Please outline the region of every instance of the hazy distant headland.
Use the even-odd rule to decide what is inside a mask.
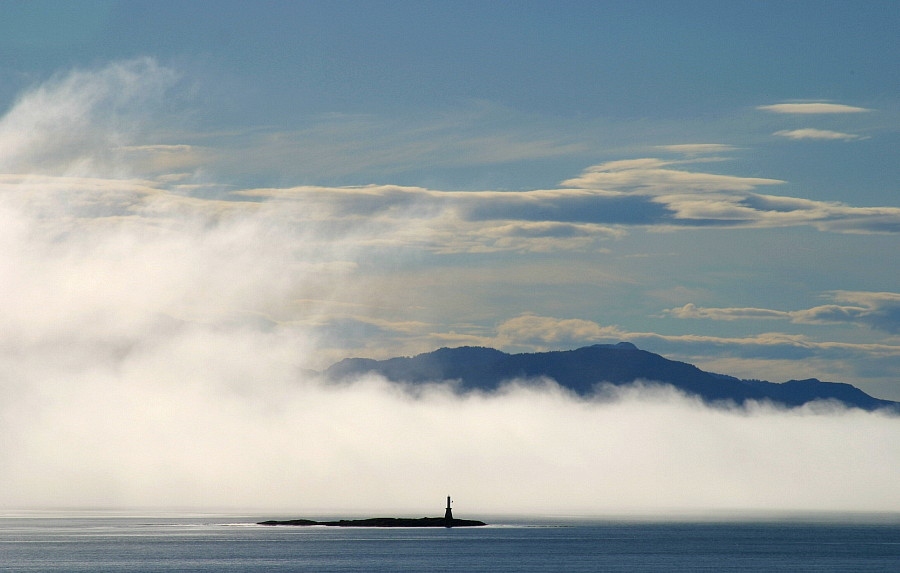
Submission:
[[[348,358],[333,365],[324,372],[326,379],[336,381],[352,379],[372,372],[395,382],[422,383],[449,380],[457,381],[459,391],[494,391],[506,382],[518,379],[550,378],[563,387],[585,397],[596,392],[598,384],[627,385],[639,381],[669,385],[689,395],[698,397],[708,404],[727,404],[746,405],[749,401],[766,402],[782,407],[793,408],[817,401],[832,401],[846,406],[870,411],[884,409],[900,413],[900,402],[878,399],[849,384],[823,381],[813,378],[776,383],[760,380],[740,379],[732,376],[704,371],[691,364],[671,360],[638,348],[627,341],[616,344],[598,344],[574,350],[511,354],[485,347],[444,348],[411,357],[400,357],[383,360]]]

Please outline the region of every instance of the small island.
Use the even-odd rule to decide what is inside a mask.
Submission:
[[[448,496],[444,517],[401,518],[383,517],[345,520],[319,521],[307,519],[273,520],[258,522],[257,525],[274,526],[315,526],[354,527],[443,527],[447,528],[486,526],[484,522],[476,520],[458,519],[452,516],[450,495]]]

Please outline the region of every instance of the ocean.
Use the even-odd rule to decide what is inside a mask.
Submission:
[[[61,515],[30,512],[0,516],[0,571],[7,572],[273,572],[551,572],[664,572],[683,571],[900,572],[900,515],[847,517],[680,521],[552,519],[501,519],[486,527],[453,529],[294,527],[259,527],[252,522],[272,516],[171,515],[146,517],[120,514]]]

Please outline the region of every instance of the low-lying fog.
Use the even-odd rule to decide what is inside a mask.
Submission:
[[[454,395],[447,385],[437,384],[413,393],[374,377],[350,384],[328,385],[298,371],[290,357],[304,349],[292,336],[248,330],[187,327],[177,332],[146,336],[115,355],[102,348],[55,349],[48,346],[4,351],[0,505],[7,507],[153,507],[205,509],[254,508],[291,513],[349,511],[440,512],[442,496],[453,494],[459,514],[488,513],[582,514],[722,510],[900,510],[896,477],[900,471],[900,420],[882,414],[822,407],[780,411],[764,407],[732,411],[708,408],[665,389],[648,386],[589,400],[574,398],[553,386],[513,385],[495,395]]]

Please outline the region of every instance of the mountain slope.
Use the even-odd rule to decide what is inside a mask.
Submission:
[[[848,384],[825,382],[814,379],[789,381],[781,384],[756,380],[741,380],[734,377],[706,372],[690,364],[671,360],[624,342],[614,345],[593,345],[574,350],[516,354],[508,354],[494,349],[477,347],[444,348],[412,357],[403,357],[380,360],[353,358],[336,363],[324,372],[328,380],[350,379],[371,372],[397,382],[421,383],[448,380],[458,381],[460,390],[495,390],[503,383],[513,379],[547,377],[580,395],[590,395],[599,383],[623,385],[639,380],[669,384],[688,394],[698,396],[708,403],[731,402],[742,405],[748,400],[767,401],[787,407],[796,407],[817,400],[836,400],[848,406],[871,410],[887,408],[900,412],[900,403],[877,399]]]

